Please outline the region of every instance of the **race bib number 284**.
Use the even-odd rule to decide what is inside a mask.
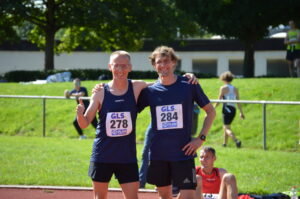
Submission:
[[[160,130],[174,129],[183,128],[183,121],[182,104],[174,104],[176,105],[171,105],[157,106],[156,109],[157,125],[157,129]]]

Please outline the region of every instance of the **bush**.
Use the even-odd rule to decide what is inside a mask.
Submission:
[[[46,76],[45,72],[41,71],[23,71],[19,70],[21,71],[13,71],[5,73],[4,78],[9,82],[13,82],[28,81],[32,81],[38,79],[46,79],[47,74]]]
[[[38,79],[41,80],[41,79],[45,79],[50,75],[52,75],[58,73],[65,72],[66,70],[60,70],[38,71],[27,71],[21,70],[19,71],[12,71],[5,73],[4,78],[7,82],[23,82],[34,81]],[[111,72],[108,70],[90,69],[70,69],[72,70],[68,70],[72,74],[72,78],[79,78],[82,80],[98,80],[100,76],[104,76],[111,80],[112,77]],[[158,78],[157,72],[153,71],[133,71],[129,73],[129,78],[132,79],[154,79]],[[209,74],[197,73],[193,73],[199,78],[207,78],[216,77],[216,76]],[[184,71],[176,71],[176,74],[181,75],[185,73]]]
[[[59,70],[39,71],[25,71],[21,70],[19,71],[12,71],[5,73],[4,78],[6,81],[11,82],[19,82],[23,81],[25,82],[30,81],[34,81],[38,79],[45,79],[50,75],[52,75],[58,73],[65,72],[66,70]],[[72,78],[78,77],[82,80],[97,80],[100,75],[104,74],[108,76],[109,77],[111,77],[111,73],[107,70],[89,69],[74,69],[72,70],[67,70],[72,74]]]

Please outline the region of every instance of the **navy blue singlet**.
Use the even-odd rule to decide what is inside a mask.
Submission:
[[[105,84],[104,89],[104,97],[101,109],[99,113],[99,123],[96,132],[96,137],[94,141],[92,153],[91,158],[91,162],[110,163],[133,163],[137,162],[136,153],[136,139],[135,128],[137,113],[137,108],[136,101],[134,96],[133,87],[131,80],[128,80],[128,89],[126,93],[120,96],[113,95],[109,90],[108,84]]]
[[[191,141],[192,125],[192,119],[194,103],[195,102],[202,108],[210,102],[199,85],[188,84],[188,78],[178,76],[176,82],[170,85],[163,85],[158,81],[151,86],[144,89],[141,93],[138,100],[139,111],[140,111],[147,106],[150,106],[151,112],[153,135],[150,147],[150,160],[177,161],[192,159],[195,156],[186,156],[182,150],[182,149],[187,143]]]

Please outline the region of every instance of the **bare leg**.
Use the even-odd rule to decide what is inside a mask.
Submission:
[[[296,59],[295,62],[296,69],[297,73],[297,77],[300,77],[300,59]]]
[[[230,173],[227,173],[223,176],[220,187],[219,198],[217,199],[237,199],[238,197],[238,191],[237,186],[236,179],[234,175]]]
[[[203,199],[202,188],[202,177],[199,175],[195,176],[197,177],[197,185],[195,193],[195,198],[198,199]]]
[[[290,77],[293,77],[293,69],[294,65],[293,67],[293,62],[288,60],[288,64]]]
[[[232,131],[230,127],[230,125],[224,125],[225,131],[228,136],[232,137],[232,138],[236,144],[236,147],[239,148],[241,147],[241,141],[238,140]]]
[[[230,136],[236,143],[237,139],[231,129],[230,125],[224,125],[224,129],[226,130],[224,130],[226,135]]]
[[[195,197],[195,190],[180,190],[180,192],[177,198],[178,199],[194,199]]]
[[[108,187],[108,183],[98,182],[93,181],[93,187],[94,199],[107,199]]]
[[[172,199],[172,186],[170,185],[162,187],[157,187],[158,192],[159,196],[160,199]]]
[[[226,146],[228,141],[228,135],[227,135],[225,126],[223,126],[223,138],[224,138],[223,142],[223,146]]]
[[[120,184],[120,185],[122,189],[124,198],[127,199],[138,199],[138,194],[139,182],[130,182],[132,183],[128,183]]]

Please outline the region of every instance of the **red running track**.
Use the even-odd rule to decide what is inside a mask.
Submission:
[[[32,187],[5,187],[1,186],[0,189],[0,199],[91,199],[93,198],[93,194],[91,189],[73,189],[63,188],[55,189],[57,188],[38,187],[40,188]],[[138,195],[140,199],[156,199],[159,197],[158,196],[157,192],[144,190],[144,191],[140,190]],[[123,197],[122,192],[118,190],[109,190],[108,195],[108,199],[122,199]]]

